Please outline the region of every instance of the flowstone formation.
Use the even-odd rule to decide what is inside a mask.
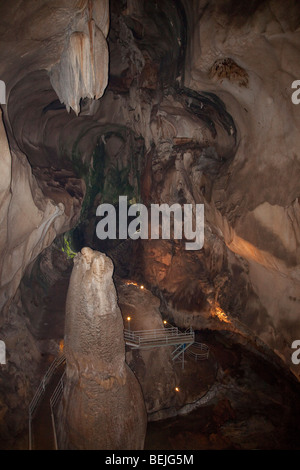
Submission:
[[[78,116],[80,109],[80,102],[81,98],[86,98],[97,99],[101,98],[107,85],[108,79],[109,53],[106,39],[109,31],[109,0],[99,0],[96,2],[92,0],[86,0],[88,1],[78,2],[81,7],[78,12],[79,18],[76,23],[76,28],[73,24],[59,63],[52,68],[50,75],[53,86],[61,102],[65,104],[68,111],[72,108]]]
[[[81,253],[76,256],[68,290],[66,307],[65,344],[66,364],[66,385],[63,400],[62,422],[65,422],[64,431],[64,448],[84,450],[110,449],[117,450],[137,450],[143,448],[147,423],[147,419],[144,402],[140,386],[133,373],[125,362],[125,345],[123,337],[123,321],[117,302],[116,290],[112,279],[113,265],[110,259],[105,255],[85,247]]]
[[[0,119],[0,279],[0,339],[6,344],[7,364],[0,371],[0,433],[3,447],[27,448],[28,406],[58,345],[64,318],[63,303],[67,279],[63,258],[52,250],[62,235],[72,242],[72,250],[79,251],[86,246],[112,257],[118,275],[141,283],[160,300],[159,313],[177,327],[220,332],[221,337],[231,334],[230,348],[250,346],[269,363],[279,361],[299,379],[299,365],[292,363],[292,343],[300,338],[299,306],[300,302],[300,261],[299,146],[300,106],[292,102],[292,83],[300,79],[299,49],[300,3],[293,0],[254,0],[250,2],[230,0],[0,0],[0,80],[6,84],[6,104],[1,104]],[[103,203],[117,204],[119,196],[127,196],[129,204],[205,204],[205,243],[202,250],[188,252],[181,242],[170,240],[97,240],[97,206]],[[152,381],[145,375],[149,391],[148,410],[157,411],[168,387],[162,387],[160,398],[152,397]],[[147,306],[144,316],[154,317]]]

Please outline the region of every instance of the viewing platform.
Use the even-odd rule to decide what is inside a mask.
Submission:
[[[124,337],[126,345],[127,345],[134,349],[146,349],[160,347],[164,346],[179,345],[190,345],[195,342],[195,334],[192,328],[182,332],[176,327],[165,327],[165,328],[149,330],[132,331],[127,329],[124,330]]]

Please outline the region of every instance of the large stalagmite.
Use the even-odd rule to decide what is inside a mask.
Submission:
[[[113,265],[110,259],[105,255],[85,247],[76,257],[68,291],[66,307],[65,349],[67,362],[66,375],[66,385],[63,403],[63,419],[66,437],[64,446],[70,449],[109,450],[143,449],[147,421],[145,407],[139,383],[125,362],[125,348],[123,336],[123,321],[117,302],[116,290],[112,279]]]
[[[277,359],[300,380],[300,365],[292,363],[293,343],[300,338],[299,306],[300,302],[300,106],[292,100],[294,82],[300,80],[300,2],[295,0],[153,0],[0,0],[0,88],[0,137],[0,340],[5,341],[7,365],[0,367],[0,448],[28,448],[28,406],[63,336],[57,324],[64,325],[64,283],[59,286],[60,295],[53,295],[62,277],[65,282],[69,264],[65,242],[78,252],[84,245],[112,256],[118,277],[142,282],[161,301],[159,306],[148,305],[145,290],[132,298],[151,328],[158,312],[181,329],[192,326],[195,331],[217,330],[226,338],[232,334],[232,347],[258,350],[260,376],[265,376],[270,371],[260,363],[262,353],[270,364]],[[114,437],[118,446],[141,446],[146,418],[136,419],[135,407],[124,418],[124,411],[141,393],[125,363],[121,322],[111,279],[111,264],[104,256],[86,251],[77,258],[68,302],[67,343],[68,360],[65,411],[71,448],[110,446]],[[115,204],[121,195],[146,204],[205,204],[205,243],[202,250],[190,252],[173,240],[98,241],[96,234],[96,207],[103,202]],[[164,360],[167,351],[128,352],[131,366],[137,357],[143,366],[139,374],[149,415],[165,405],[173,370]],[[273,389],[269,395],[284,416],[288,411],[296,421],[297,399],[277,400]],[[236,369],[247,395],[251,381],[260,385],[261,381]],[[262,403],[260,392],[252,402],[268,412],[274,424],[274,412]],[[127,291],[123,297],[118,285],[120,306],[133,307]],[[134,421],[137,437],[125,434]],[[293,426],[287,417],[283,424],[292,436]],[[108,264],[108,272],[99,273],[101,263]],[[282,445],[276,430],[275,447]]]

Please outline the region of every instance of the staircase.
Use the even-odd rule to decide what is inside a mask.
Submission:
[[[51,398],[60,382],[65,370],[65,356],[62,355],[55,359],[47,371],[42,380],[29,406],[29,450],[55,450],[56,446],[55,433],[53,427],[52,408],[50,402]]]

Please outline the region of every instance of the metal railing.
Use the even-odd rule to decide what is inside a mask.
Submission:
[[[126,344],[134,348],[145,348],[171,345],[184,344],[189,344],[194,343],[195,335],[192,329],[186,330],[185,332],[181,332],[178,328],[174,327],[169,327],[165,328],[148,330],[133,331],[126,329],[124,331],[124,337]]]
[[[45,392],[47,384],[49,383],[55,372],[65,361],[66,359],[64,355],[61,355],[54,360],[51,364],[44,376],[32,400],[29,405],[29,450],[33,449],[32,448],[32,420],[38,407]]]
[[[172,353],[172,359],[175,360],[181,356],[184,365],[184,351],[196,360],[203,360],[208,358],[209,354],[209,349],[207,345],[195,342],[195,334],[191,327],[183,332],[176,327],[163,327],[159,329],[132,331],[124,328],[124,338],[126,344],[134,348],[147,348],[172,345],[177,346]],[[63,354],[54,360],[48,369],[43,378],[29,406],[29,449],[32,450],[32,420],[45,392],[47,385],[50,381],[57,370],[66,360],[65,355]],[[57,436],[55,421],[55,409],[61,398],[64,390],[65,372],[64,372],[50,398],[50,406],[54,438],[55,444],[55,448],[58,449]]]
[[[58,450],[58,446],[57,433],[55,421],[55,409],[57,405],[61,399],[63,393],[65,382],[65,378],[66,372],[65,370],[55,389],[50,399],[51,418],[54,438],[55,444],[55,449]]]
[[[190,348],[188,349],[187,354],[191,357],[193,357],[196,361],[200,361],[208,359],[209,355],[209,348],[206,344],[194,342],[196,343],[192,344]]]

